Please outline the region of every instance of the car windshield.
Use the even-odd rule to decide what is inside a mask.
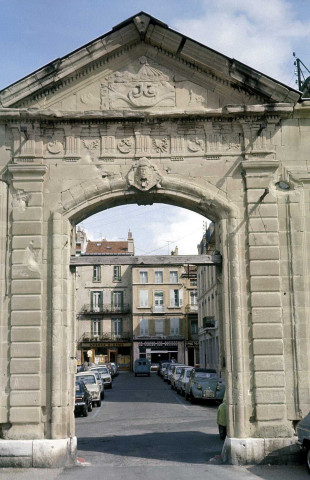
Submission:
[[[195,374],[195,378],[200,378],[213,379],[217,378],[217,374],[216,373],[200,372],[196,372]]]
[[[191,370],[187,370],[186,373],[186,377],[188,377],[189,379],[191,372]]]
[[[94,384],[96,383],[95,376],[93,375],[82,375],[84,376],[79,376],[79,378],[85,382],[87,384]]]
[[[180,374],[182,370],[182,367],[178,367],[177,369],[176,367],[175,373]]]

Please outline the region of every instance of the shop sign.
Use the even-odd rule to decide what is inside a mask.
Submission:
[[[137,344],[141,347],[169,347],[178,346],[178,343],[180,342],[174,341],[141,341]]]
[[[96,342],[88,343],[87,341],[87,347],[90,348],[109,347],[115,347],[113,348],[122,347],[130,347],[131,345],[131,343],[123,343],[119,342],[115,343],[103,342]]]
[[[199,342],[197,341],[188,341],[190,342],[186,342],[186,346],[189,347],[197,347],[199,346]]]

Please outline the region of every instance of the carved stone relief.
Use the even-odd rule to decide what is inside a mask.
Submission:
[[[30,194],[25,192],[24,190],[18,189],[19,190],[14,190],[14,192],[12,195],[12,207],[18,209],[22,211],[25,211],[29,201],[31,199],[31,195]]]
[[[165,74],[160,70],[154,67],[149,64],[147,58],[144,56],[139,59],[139,69],[137,73],[132,73],[128,71],[121,72],[117,72],[107,78],[101,85],[101,109],[107,109],[140,108],[149,108],[159,105],[162,107],[175,107],[175,87],[170,81],[169,76]]]
[[[132,167],[127,176],[128,187],[133,187],[142,191],[147,191],[154,187],[161,188],[161,183],[162,177],[155,166],[145,157],[143,157]]]

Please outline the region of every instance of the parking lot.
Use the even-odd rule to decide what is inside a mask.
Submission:
[[[133,373],[122,373],[113,381],[113,389],[105,391],[105,398],[100,408],[95,408],[86,418],[76,417],[76,433],[78,437],[78,455],[93,464],[100,462],[106,465],[159,465],[175,463],[206,464],[211,458],[220,453],[223,443],[218,436],[216,420],[216,405],[192,405],[175,392],[153,372],[150,377],[142,376],[135,377]]]
[[[77,466],[64,469],[0,469],[0,478],[7,480],[63,480],[85,480],[86,476],[94,479],[123,480],[186,480],[193,478],[200,480],[268,480],[288,479],[300,480],[308,477],[305,466],[240,466],[222,465],[219,456],[224,442],[219,438],[216,420],[217,405],[211,403],[198,403],[193,405],[175,392],[153,372],[150,377],[142,376],[135,377],[134,373],[121,372],[113,381],[113,388],[105,390],[105,397],[100,407],[96,407],[85,417],[76,417],[76,434],[78,438],[78,452],[79,462]]]

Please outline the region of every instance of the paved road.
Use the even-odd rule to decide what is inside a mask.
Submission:
[[[136,377],[130,373],[121,373],[113,384],[113,389],[106,391],[105,400],[100,408],[95,408],[86,418],[82,417],[76,418],[76,433],[78,437],[78,456],[84,459],[87,466],[79,466],[69,469],[15,471],[0,469],[0,478],[23,480],[33,479],[56,480],[78,480],[88,478],[114,480],[134,480],[138,479],[167,480],[187,480],[191,478],[207,480],[256,480],[260,479],[271,480],[300,479],[309,478],[303,466],[275,467],[264,466],[260,467],[239,467],[220,464],[217,458],[221,451],[222,443],[217,432],[215,405],[192,405],[174,392],[155,373],[149,377]]]

